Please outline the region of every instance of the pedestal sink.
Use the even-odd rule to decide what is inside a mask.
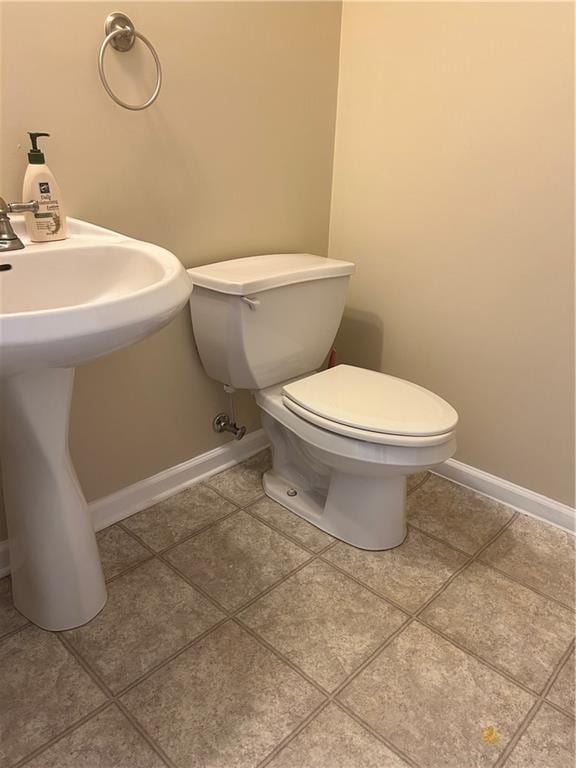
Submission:
[[[70,219],[68,240],[33,245],[26,239],[22,217],[13,216],[12,225],[26,246],[23,250],[0,253],[0,330],[1,460],[8,530],[14,604],[33,623],[50,630],[62,630],[85,624],[101,610],[106,600],[106,590],[92,522],[68,452],[68,421],[75,366],[143,339],[170,321],[188,300],[192,282],[176,257],[164,249],[78,220]]]

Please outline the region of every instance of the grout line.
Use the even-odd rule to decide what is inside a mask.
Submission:
[[[424,477],[414,486],[409,489],[406,494],[407,497],[411,495],[417,491],[429,480],[432,475],[431,471],[426,471]]]
[[[25,765],[65,738],[76,730],[84,725],[93,718],[97,716],[109,708],[113,706],[114,702],[112,700],[108,700],[86,715],[79,719],[45,743],[38,747],[15,763],[10,766],[10,768],[18,768]]]
[[[107,586],[111,584],[117,580],[121,577],[135,570],[146,563],[148,563],[154,559],[153,555],[150,553],[146,556],[136,562],[132,563],[119,572],[110,577],[104,580]]]
[[[568,661],[575,646],[576,640],[573,639],[568,648],[564,653],[554,670],[550,675],[546,684],[542,689],[540,695],[543,699],[548,695],[565,665]]]
[[[127,685],[115,692],[111,689],[96,669],[93,668],[89,661],[85,659],[77,648],[72,644],[70,640],[59,633],[57,637],[68,651],[78,662],[94,681],[103,691],[108,698],[112,700],[117,700],[127,692],[178,656],[224,624],[230,619],[225,615],[222,619],[191,640],[182,647],[177,650],[157,664],[150,668],[142,675]]]
[[[554,597],[543,592],[537,588],[519,578],[514,576],[486,561],[481,559],[480,556],[486,549],[486,544],[484,544],[473,553],[469,553],[464,550],[425,530],[410,522],[408,525],[423,534],[441,543],[449,546],[460,553],[478,560],[483,565],[490,568],[511,581],[520,585],[528,589],[542,597],[553,602],[558,605],[571,612],[576,614],[576,608],[570,606]],[[515,512],[514,514],[488,543],[490,544],[508,527],[523,513]]]
[[[195,529],[176,541],[158,550],[155,549],[144,540],[139,534],[132,530],[124,524],[124,520],[115,524],[128,534],[155,555],[163,554],[199,535],[241,511],[241,507],[236,508],[213,520]]]
[[[539,697],[538,691],[516,678],[507,670],[474,651],[466,647],[464,644],[448,634],[443,630],[430,623],[421,617],[417,617],[416,622],[427,628],[464,652],[473,657],[503,677],[516,686],[522,689],[534,697]]]
[[[141,542],[154,556],[138,564],[138,567],[153,560],[156,560],[160,562],[170,569],[178,578],[182,579],[190,586],[204,597],[216,608],[227,615],[228,613],[226,609],[217,601],[200,587],[194,584],[167,559],[161,554],[156,552],[145,542]],[[126,532],[132,535],[132,533],[127,530]],[[120,575],[124,576],[126,572]]]
[[[150,546],[140,535],[133,531],[125,525],[125,521],[139,514],[139,511],[114,524],[127,533],[150,552],[155,555],[161,555],[197,536],[221,522],[233,516],[239,512],[244,511],[250,506],[266,496],[263,492],[245,504],[240,504],[224,495],[215,488],[210,485],[208,480],[196,484],[196,487],[204,486],[215,493],[224,501],[234,506],[234,509],[192,531],[175,542],[167,546],[157,550]],[[147,510],[156,505],[151,505]],[[146,510],[140,510],[141,513]]]
[[[137,731],[150,747],[168,768],[177,768],[176,764],[175,764],[164,750],[132,714],[122,701],[116,700],[114,703],[136,731]]]
[[[329,700],[325,700],[318,705],[293,731],[274,747],[266,757],[255,766],[255,768],[263,768],[268,765],[282,750],[283,748],[299,735],[310,723],[314,721],[329,704]]]
[[[500,768],[505,765],[515,748],[533,721],[543,705],[548,694],[561,670],[571,654],[574,647],[574,639],[568,648],[564,653],[549,678],[540,695],[528,712],[511,738],[495,763],[493,768]]]
[[[103,692],[109,700],[113,700],[114,694],[102,677],[84,658],[67,637],[65,637],[63,632],[57,633],[57,638],[64,647],[75,659],[89,676]]]
[[[410,521],[406,524],[411,528],[428,537],[468,557],[473,557],[478,549],[473,552],[469,552],[442,538],[422,528]]]
[[[177,568],[160,554],[156,552],[156,558],[170,568],[178,577],[183,579],[187,584],[205,597],[224,614],[223,618],[200,635],[148,670],[144,674],[116,693],[114,697],[120,697],[136,686],[200,641],[229,621],[235,619],[236,615],[269,592],[313,561],[316,557],[309,558],[287,574],[251,599],[232,611],[227,608],[220,603],[201,587],[196,584]],[[289,666],[293,666],[309,682],[308,678],[291,662]],[[275,655],[279,656],[278,650],[274,649]],[[244,624],[236,621],[240,625],[245,628]],[[265,643],[260,643],[271,650]],[[317,683],[312,683],[321,690]],[[282,661],[287,661],[282,656]]]
[[[558,713],[568,717],[573,721],[576,720],[576,713],[570,711],[565,709],[561,706],[556,704],[548,699],[545,699],[544,702],[547,705],[558,712]]]
[[[552,602],[566,610],[572,613],[576,613],[576,607],[570,606],[551,595],[545,593],[532,585],[513,575],[483,560],[479,559],[480,563],[505,577],[509,580],[526,588],[543,598]]]
[[[390,635],[349,675],[330,693],[326,692],[319,684],[310,679],[313,684],[327,697],[319,710],[304,723],[287,736],[273,751],[263,763],[259,764],[257,768],[262,768],[303,730],[328,704],[333,703],[340,706],[340,702],[336,698],[342,689],[367,666],[371,663],[374,658],[405,629],[413,622],[412,618],[408,617],[406,621]],[[404,759],[404,754],[390,742],[385,739],[354,713],[354,719],[375,736],[390,749]],[[257,641],[269,648],[274,654],[280,657],[283,661],[287,661],[277,649],[267,644],[262,638],[255,633],[251,632]],[[300,668],[288,660],[291,667],[307,680],[309,679],[307,675],[305,676]],[[408,764],[418,768],[420,767],[412,760],[407,760]]]
[[[246,502],[240,503],[237,501],[233,501],[230,497],[226,496],[223,492],[206,482],[205,484],[221,498],[229,503],[232,503],[242,509],[246,508],[246,507],[255,503],[266,496],[267,495],[263,491],[253,498]]]
[[[319,559],[324,563],[329,565],[342,574],[377,597],[382,600],[395,609],[411,616],[413,612],[397,603],[391,598],[370,585],[362,581],[357,577],[343,568],[338,564],[333,562],[329,559],[325,559],[323,556],[324,552],[322,552]]]
[[[225,617],[191,640],[158,663],[148,669],[140,676],[119,690],[114,696],[115,700],[118,700],[167,665],[197,644],[204,640],[211,634],[226,624],[230,622],[230,617],[226,616]]]
[[[287,533],[266,519],[261,517],[251,510],[249,506],[243,510],[258,522],[262,523],[275,532],[280,534],[293,543],[314,555],[318,555],[325,551],[336,543],[337,543],[337,540],[333,540],[319,550],[315,550],[293,536]],[[290,514],[296,515],[289,510],[286,511]],[[312,526],[317,530],[321,530],[314,526]],[[331,534],[325,534],[329,536]]]
[[[416,611],[411,613],[409,619],[377,648],[369,658],[342,683],[332,694],[332,698],[340,695],[343,690],[392,642],[416,620],[420,615],[439,595],[443,593],[454,580],[475,561],[476,556],[492,543],[512,522],[512,517],[502,529],[489,539],[483,547],[479,549],[476,555],[472,556],[443,583],[441,587],[432,594],[430,598],[421,605]],[[450,638],[444,638],[448,642],[457,647],[469,655],[473,656],[478,662],[487,666],[484,661],[472,654],[468,650],[456,645]]]
[[[508,742],[493,765],[493,768],[501,768],[508,760],[513,751],[540,709],[542,704],[542,699],[537,699],[530,708],[517,729]]]
[[[381,643],[375,648],[371,654],[362,661],[351,674],[342,681],[333,691],[330,698],[335,700],[350,683],[363,672],[365,668],[369,666],[381,653],[385,648],[389,645],[414,622],[414,618],[410,615],[404,622]]]
[[[386,746],[388,749],[396,754],[410,766],[414,768],[420,768],[420,764],[395,745],[361,718],[347,705],[343,702],[338,700],[333,703]]]
[[[157,559],[167,567],[178,577],[187,583],[192,588],[201,595],[228,618],[230,615],[230,611],[222,604],[201,586],[195,583],[184,573],[177,568],[172,562],[158,554]]]
[[[516,515],[513,515],[499,531],[486,541],[484,545],[477,550],[475,554],[469,555],[469,559],[447,579],[439,589],[413,613],[414,618],[418,618],[440,594],[442,594],[455,579],[475,562],[481,553],[491,545],[512,523]]]
[[[238,617],[231,617],[231,621],[242,629],[261,645],[278,657],[288,666],[302,677],[318,691],[322,695],[328,700],[331,696],[330,692],[306,673],[294,662],[281,651],[267,641],[248,625],[244,624]]]
[[[243,603],[234,610],[230,612],[231,617],[235,617],[242,612],[247,609],[253,604],[268,594],[286,581],[294,575],[318,559],[318,555],[314,555],[298,565],[272,584],[259,593]]]
[[[14,629],[7,632],[0,637],[0,644],[9,638],[12,637],[28,627],[34,626],[28,619],[26,623]]]

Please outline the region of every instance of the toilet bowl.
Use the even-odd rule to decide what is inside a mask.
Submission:
[[[438,465],[453,455],[456,447],[454,429],[457,419],[455,411],[441,399],[421,388],[387,375],[348,366],[338,366],[316,374],[257,392],[256,401],[262,412],[262,423],[273,448],[273,469],[264,475],[264,491],[276,501],[333,536],[361,548],[378,550],[400,545],[406,534],[405,503],[407,475]]]
[[[362,549],[379,550],[399,546],[406,535],[406,476],[440,464],[452,456],[456,450],[455,431],[458,415],[446,401],[420,386],[388,375],[348,365],[319,370],[333,342],[343,312],[347,284],[354,267],[351,263],[304,254],[281,254],[238,259],[189,270],[194,286],[190,301],[193,329],[201,360],[208,375],[230,387],[252,390],[261,413],[262,424],[272,447],[273,466],[264,476],[264,490],[270,498],[335,537]]]

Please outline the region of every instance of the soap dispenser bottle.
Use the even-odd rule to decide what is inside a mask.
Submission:
[[[38,148],[37,141],[39,137],[47,137],[51,134],[39,132],[29,132],[32,148],[28,153],[29,164],[24,177],[23,188],[23,200],[36,200],[39,204],[38,212],[25,214],[25,220],[29,238],[34,242],[47,242],[67,238],[67,224],[66,217],[63,207],[60,189],[52,173],[46,164],[43,152]]]

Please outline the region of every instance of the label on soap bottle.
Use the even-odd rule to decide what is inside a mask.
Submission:
[[[38,232],[47,235],[48,237],[56,235],[61,232],[62,226],[62,220],[60,214],[60,209],[58,200],[53,198],[49,181],[38,181],[38,193],[36,198],[39,203],[39,211],[33,214],[35,221],[35,227]]]

